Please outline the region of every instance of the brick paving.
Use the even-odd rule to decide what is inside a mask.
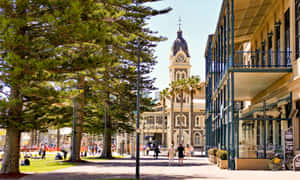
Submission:
[[[296,180],[300,180],[300,171],[296,172],[290,171],[236,171],[222,170],[213,165],[209,165],[207,158],[193,158],[185,161],[183,166],[168,166],[168,160],[165,158],[160,158],[158,161],[151,158],[144,157],[141,161],[141,175],[142,179],[151,180],[195,180],[199,179],[216,180],[224,179],[245,180],[249,179],[254,180]],[[114,160],[109,160],[86,163],[76,166],[63,169],[48,173],[31,175],[22,178],[19,180],[92,180],[116,178],[134,178],[135,172],[135,160],[127,159],[116,159]]]

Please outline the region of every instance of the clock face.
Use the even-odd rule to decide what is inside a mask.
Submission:
[[[185,62],[185,59],[183,55],[181,53],[179,56],[178,54],[178,58],[177,56],[176,62]]]

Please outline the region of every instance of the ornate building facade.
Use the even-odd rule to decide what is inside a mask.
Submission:
[[[156,112],[147,112],[142,114],[142,130],[143,144],[146,144],[152,141],[154,141],[165,146],[170,146],[170,144],[178,145],[180,141],[186,146],[187,144],[191,145],[196,149],[204,149],[205,143],[205,83],[200,81],[199,87],[193,95],[193,102],[192,102],[190,93],[184,93],[183,98],[183,115],[181,119],[180,110],[180,100],[179,95],[176,95],[173,105],[173,112],[171,109],[172,103],[171,98],[166,99],[165,118],[162,106],[157,106]],[[173,44],[169,59],[169,73],[170,83],[179,79],[188,79],[191,75],[191,67],[190,60],[191,58],[186,40],[184,39],[182,30],[179,28],[176,39]]]

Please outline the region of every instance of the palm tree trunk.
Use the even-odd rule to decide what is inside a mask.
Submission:
[[[183,93],[181,90],[180,97],[180,134],[179,132],[180,139],[179,143],[182,144],[183,143],[182,136],[183,133],[182,130],[183,132],[182,127],[183,129],[182,125],[183,121],[182,123],[183,119]]]
[[[165,147],[165,98],[163,101],[163,111],[162,126],[162,146]]]
[[[173,135],[174,131],[174,122],[175,124],[174,115],[174,102],[175,98],[173,94],[171,100],[171,109],[170,120],[171,118],[170,128],[171,134],[170,132],[171,138],[171,143],[169,144],[174,144],[174,133]]]
[[[190,105],[189,120],[189,144],[193,146],[194,143],[193,142],[192,129],[193,125],[192,127],[193,119],[193,90],[191,90],[190,93]]]

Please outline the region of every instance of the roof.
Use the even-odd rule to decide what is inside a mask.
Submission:
[[[177,53],[181,50],[185,53],[187,57],[191,57],[190,56],[187,43],[185,39],[184,39],[182,35],[182,31],[180,28],[177,32],[177,37],[173,44],[172,49],[172,55],[175,56],[176,56]]]

